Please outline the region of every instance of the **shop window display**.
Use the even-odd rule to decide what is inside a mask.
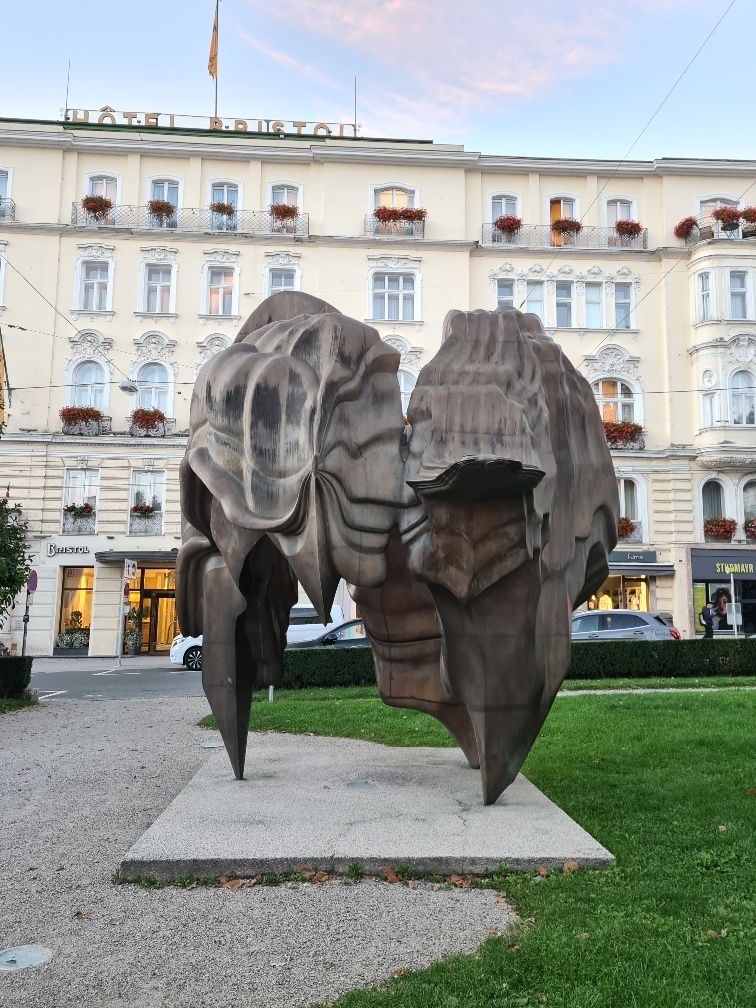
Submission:
[[[74,568],[64,568],[60,614],[59,631],[56,641],[56,648],[82,650],[88,650],[90,631],[94,569],[90,567]]]
[[[587,609],[592,610],[627,609],[646,612],[650,611],[649,602],[649,577],[640,576],[610,575],[598,591],[588,600]]]

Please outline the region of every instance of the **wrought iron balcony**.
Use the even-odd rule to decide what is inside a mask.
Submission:
[[[158,535],[162,534],[162,510],[157,510],[148,515],[141,515],[131,512],[129,515],[129,523],[128,534],[133,535]]]
[[[756,239],[756,224],[747,222],[742,220],[734,224],[724,225],[716,220],[709,213],[696,217],[696,225],[690,233],[684,240],[685,244],[689,247],[701,241],[717,238],[735,240]]]
[[[365,220],[365,235],[370,237],[385,238],[399,238],[403,237],[416,238],[425,238],[425,221],[403,221],[381,222],[372,215],[366,215]]]
[[[634,527],[633,531],[626,535],[618,537],[618,545],[621,545],[625,543],[641,543],[645,541],[643,533],[643,524],[641,520],[636,519],[632,519]]]
[[[61,534],[82,535],[91,535],[95,534],[96,526],[96,511],[93,511],[86,515],[78,517],[74,514],[63,510]]]
[[[592,249],[625,249],[640,250],[648,248],[648,231],[644,228],[640,234],[634,237],[620,236],[613,227],[584,226],[578,233],[557,232],[548,225],[524,225],[515,232],[502,232],[492,223],[482,225],[482,245],[505,245],[530,248],[565,247]]]
[[[151,213],[147,206],[115,205],[104,217],[86,212],[79,203],[72,203],[71,224],[76,227],[99,228],[120,228],[160,232],[173,231],[203,233],[228,233],[270,235],[288,235],[307,237],[309,233],[309,214],[301,213],[294,218],[282,220],[272,217],[269,212],[239,211],[231,215],[218,214],[208,209],[192,208],[177,208],[174,214],[168,217],[157,216]]]
[[[0,200],[0,221],[15,221],[15,201],[2,197]]]

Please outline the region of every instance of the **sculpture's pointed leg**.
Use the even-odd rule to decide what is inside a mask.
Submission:
[[[246,603],[221,558],[217,557],[207,562],[203,580],[203,687],[224,742],[236,779],[243,779],[252,692],[255,678],[255,667],[244,638],[243,626]]]

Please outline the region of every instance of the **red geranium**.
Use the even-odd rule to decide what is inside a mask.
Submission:
[[[751,224],[756,224],[756,206],[749,206],[744,208],[741,212],[741,219],[745,222]]]
[[[552,229],[560,233],[579,233],[582,229],[582,225],[580,221],[571,217],[555,219],[551,224]]]
[[[684,218],[675,226],[674,231],[675,237],[681,240],[686,240],[698,226],[698,222],[696,217],[690,216]]]
[[[209,209],[215,213],[224,216],[231,216],[236,212],[236,208],[231,203],[219,202],[211,202],[209,205]]]
[[[299,207],[294,204],[289,204],[279,203],[277,204],[271,204],[269,210],[270,215],[278,220],[287,220],[296,218],[299,214]]]
[[[713,218],[723,225],[738,225],[742,215],[740,209],[728,206],[722,206],[714,209],[712,213]]]
[[[636,528],[636,524],[628,516],[623,516],[618,519],[617,526],[617,533],[619,538],[626,538],[633,534]]]
[[[736,520],[728,518],[716,517],[706,518],[703,524],[704,535],[710,538],[725,541],[731,541],[737,526]]]
[[[143,408],[137,408],[131,413],[130,422],[133,426],[145,431],[156,429],[160,423],[164,424],[166,420],[165,414],[160,410],[156,408],[149,409]]]
[[[615,223],[614,227],[617,234],[623,237],[635,238],[641,234],[643,229],[641,224],[637,221],[625,219],[618,219]]]
[[[605,435],[608,445],[613,448],[623,448],[630,447],[642,437],[643,429],[641,425],[628,421],[603,421]]]
[[[425,220],[427,216],[427,211],[423,208],[378,206],[373,212],[373,217],[382,223],[388,223],[404,221],[413,222],[420,222]]]
[[[747,539],[756,539],[756,518],[749,518],[744,521],[744,528],[745,534]]]
[[[150,213],[153,217],[160,219],[168,218],[173,216],[176,209],[175,205],[168,201],[156,199],[148,201],[147,207]]]
[[[154,513],[156,509],[155,506],[143,503],[133,505],[130,509],[131,513],[141,517],[146,517]]]
[[[106,219],[108,214],[112,209],[113,205],[111,200],[101,195],[87,195],[82,198],[81,203],[82,209],[96,220],[99,221]]]
[[[74,406],[63,407],[59,412],[59,416],[63,424],[68,426],[70,425],[83,424],[102,421],[103,415],[101,411],[91,406]]]
[[[515,233],[520,230],[522,223],[521,218],[511,214],[505,214],[498,217],[493,223],[494,227],[499,231],[504,233],[511,234]]]

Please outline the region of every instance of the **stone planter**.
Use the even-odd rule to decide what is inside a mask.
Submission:
[[[129,424],[128,432],[131,437],[163,437],[172,433],[175,425],[175,419],[171,418],[167,418],[164,422],[159,422],[152,428],[147,429],[141,428],[133,424]]]
[[[88,657],[89,653],[88,647],[82,648],[63,648],[56,646],[53,649],[53,657],[76,658]]]
[[[110,430],[111,417],[104,417],[100,420],[95,420],[87,422],[82,422],[70,424],[62,423],[61,432],[67,435],[94,437]]]
[[[705,543],[710,543],[727,544],[731,544],[733,537],[713,536],[705,534],[704,539]]]

